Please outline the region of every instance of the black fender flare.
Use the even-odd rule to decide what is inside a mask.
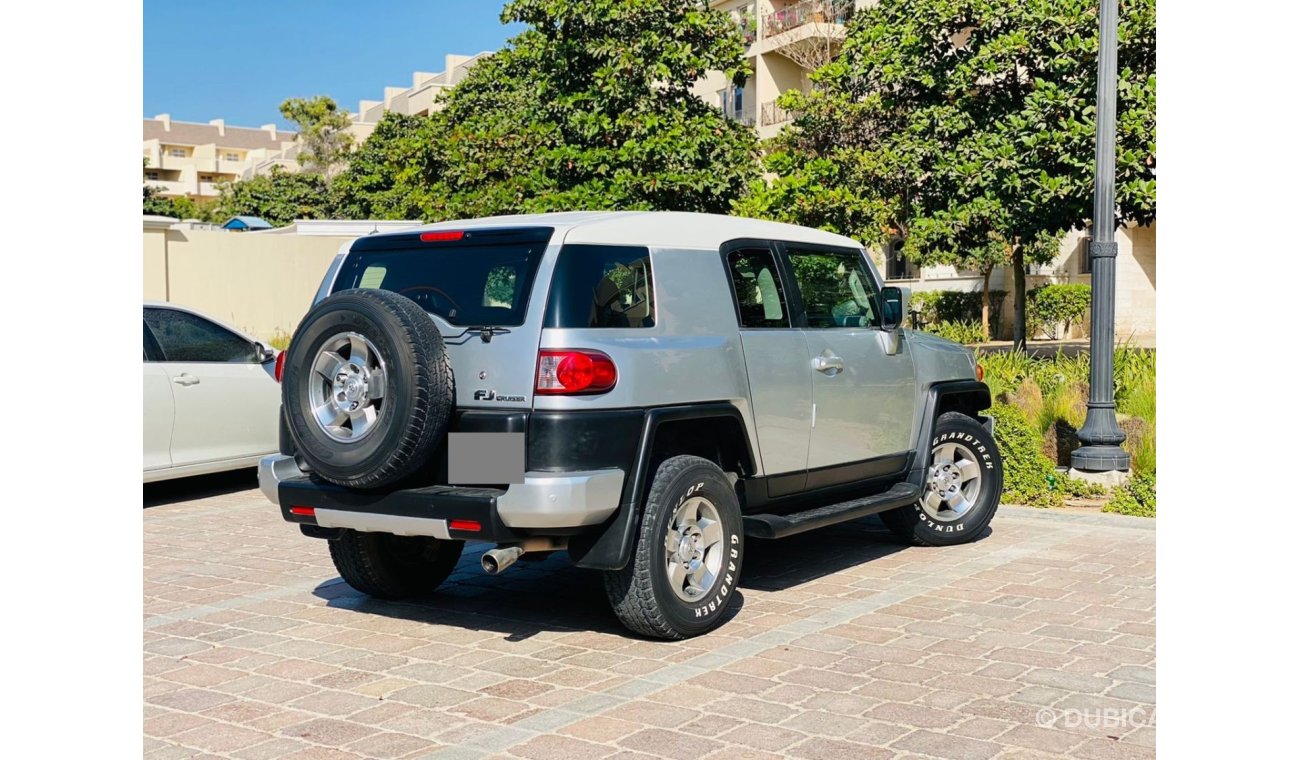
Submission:
[[[740,429],[746,455],[751,466],[757,461],[749,439],[749,432],[740,410],[733,403],[718,402],[647,409],[631,471],[625,477],[618,509],[599,529],[570,539],[568,553],[576,566],[590,569],[621,570],[631,559],[643,501],[651,479],[656,435],[661,426],[670,422],[716,418],[735,419]]]
[[[930,465],[931,451],[930,444],[939,416],[946,411],[959,411],[973,417],[992,432],[993,426],[992,419],[978,413],[992,406],[990,390],[984,382],[972,379],[935,382],[928,387],[925,396],[916,443],[916,454],[908,474],[907,481],[919,487],[924,485],[926,473]]]

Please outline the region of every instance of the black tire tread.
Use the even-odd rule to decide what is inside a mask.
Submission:
[[[901,540],[915,546],[936,547],[954,545],[950,542],[943,543],[929,540],[924,532],[917,530],[918,520],[913,506],[909,505],[880,513],[881,521]],[[937,421],[934,430],[936,435],[945,427],[945,423],[963,425],[972,424],[983,429],[979,422],[969,416],[959,412],[944,412]],[[999,457],[999,479],[998,498],[994,500],[986,516],[979,525],[977,530],[969,531],[967,540],[974,540],[992,520],[1000,503],[1001,491],[1001,465]]]
[[[656,600],[652,580],[652,573],[656,571],[650,552],[644,549],[661,538],[653,535],[658,511],[668,507],[664,492],[680,473],[689,468],[703,466],[714,469],[725,481],[725,475],[715,463],[697,456],[682,455],[666,459],[658,468],[645,502],[633,557],[622,570],[603,572],[606,593],[615,614],[625,626],[635,632],[649,637],[673,640],[684,640],[688,635],[673,626],[665,616]]]
[[[368,533],[346,530],[339,537],[328,542],[331,558],[341,577],[356,590],[373,597],[390,600],[398,600],[431,593],[454,571],[463,549],[463,541],[448,541],[432,539],[435,556],[431,561],[421,561],[414,567],[402,567],[386,549],[385,542],[396,537],[385,534]]]
[[[356,488],[376,488],[397,483],[413,475],[426,463],[436,444],[444,435],[454,402],[452,369],[441,333],[420,306],[410,299],[390,291],[370,289],[355,289],[333,294],[368,301],[376,308],[389,313],[398,331],[390,337],[405,345],[415,359],[413,375],[402,379],[413,384],[415,399],[409,414],[402,422],[403,435],[388,457],[379,465],[359,474],[345,475],[313,457],[300,444],[296,446],[315,472],[324,478],[339,485]],[[294,357],[296,361],[307,362],[311,357]],[[430,359],[441,356],[440,366]],[[427,346],[437,346],[433,351],[427,350]]]

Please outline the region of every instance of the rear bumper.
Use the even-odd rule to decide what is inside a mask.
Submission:
[[[280,506],[283,517],[289,522],[330,528],[447,538],[507,541],[518,538],[521,533],[542,533],[601,524],[618,508],[625,472],[615,468],[581,472],[549,473],[526,473],[524,482],[504,489],[449,486],[430,486],[387,492],[367,492],[343,488],[302,473],[289,455],[270,455],[259,463],[259,485],[266,498]],[[477,530],[456,528],[476,524]]]

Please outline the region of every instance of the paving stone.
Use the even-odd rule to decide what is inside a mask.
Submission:
[[[398,604],[367,599],[340,582],[321,541],[301,536],[253,489],[158,504],[145,510],[143,682],[145,758],[453,758],[718,758],[988,758],[1034,760],[1065,755],[1093,760],[1152,757],[1156,734],[1151,726],[1098,729],[1037,726],[1038,710],[1155,710],[1154,533],[1122,518],[1003,507],[993,533],[968,546],[902,551],[873,519],[832,527],[812,536],[751,548],[738,614],[710,636],[682,642],[648,641],[622,631],[607,610],[598,575],[571,567],[562,554],[488,578],[477,569],[478,550],[471,550],[437,595]]]

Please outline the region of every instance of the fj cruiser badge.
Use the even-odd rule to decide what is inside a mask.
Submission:
[[[480,400],[510,402],[523,402],[527,399],[521,395],[499,395],[493,390],[485,390],[481,389],[474,391],[473,398],[476,400]]]

